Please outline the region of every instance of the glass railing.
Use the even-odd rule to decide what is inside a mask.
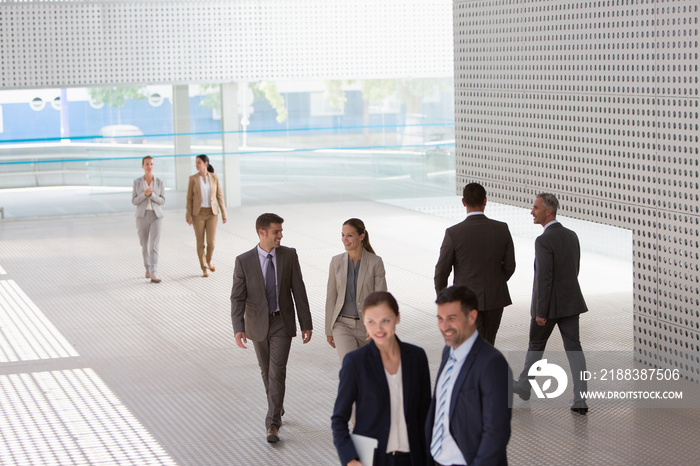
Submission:
[[[234,132],[240,148],[224,153],[221,143],[222,132],[189,133],[191,144],[190,153],[176,153],[172,140],[178,134],[147,134],[139,135],[119,134],[72,138],[68,141],[54,138],[7,140],[0,143],[0,207],[4,207],[6,218],[83,213],[118,212],[131,210],[130,193],[134,179],[142,175],[141,160],[146,155],[154,156],[157,176],[163,179],[175,202],[166,202],[166,209],[184,209],[184,187],[176,188],[176,160],[189,159],[190,173],[195,173],[194,159],[197,154],[206,153],[219,172],[225,160],[238,162],[240,167],[239,183],[243,205],[298,202],[336,201],[361,199],[376,200],[453,195],[455,190],[454,127],[452,121],[408,125],[296,128]],[[61,204],[53,210],[52,203]]]

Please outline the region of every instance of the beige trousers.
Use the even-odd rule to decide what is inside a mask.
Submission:
[[[201,268],[203,271],[208,268],[211,263],[213,252],[215,245],[215,241],[218,216],[213,213],[211,208],[201,208],[198,215],[193,216],[193,225],[196,237],[196,246]],[[206,239],[206,253],[205,250],[205,237]]]
[[[332,328],[332,335],[341,364],[346,354],[367,344],[366,336],[367,336],[366,330],[359,320],[339,316]]]

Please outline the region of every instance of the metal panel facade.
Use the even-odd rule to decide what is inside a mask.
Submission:
[[[699,169],[700,104],[698,28],[700,1],[634,0],[579,1],[575,0],[487,0],[454,2],[454,26],[457,176],[458,186],[475,179],[486,186],[492,200],[529,208],[535,195],[545,190],[559,196],[563,215],[629,229],[634,233],[634,326],[636,358],[655,366],[679,368],[689,379],[700,381],[700,228]]]

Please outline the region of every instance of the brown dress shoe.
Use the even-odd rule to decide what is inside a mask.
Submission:
[[[268,443],[276,443],[279,441],[278,428],[275,426],[269,426],[267,430],[267,439]]]
[[[154,275],[152,276],[151,277],[151,282],[154,283],[160,283],[162,280],[158,278]]]

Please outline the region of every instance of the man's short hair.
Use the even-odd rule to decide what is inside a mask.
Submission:
[[[259,216],[256,221],[256,233],[260,230],[267,230],[272,223],[277,223],[282,224],[285,220],[281,217],[273,213],[264,213]]]
[[[544,207],[552,209],[552,216],[555,217],[559,206],[559,203],[555,195],[550,193],[541,193],[536,196],[542,199]]]
[[[474,292],[465,286],[451,286],[440,292],[435,302],[437,305],[455,302],[460,302],[462,310],[467,316],[471,310],[478,310],[478,301]]]
[[[471,207],[479,207],[483,206],[486,198],[486,190],[481,184],[477,183],[469,183],[464,187],[463,192],[463,198],[466,206]]]

